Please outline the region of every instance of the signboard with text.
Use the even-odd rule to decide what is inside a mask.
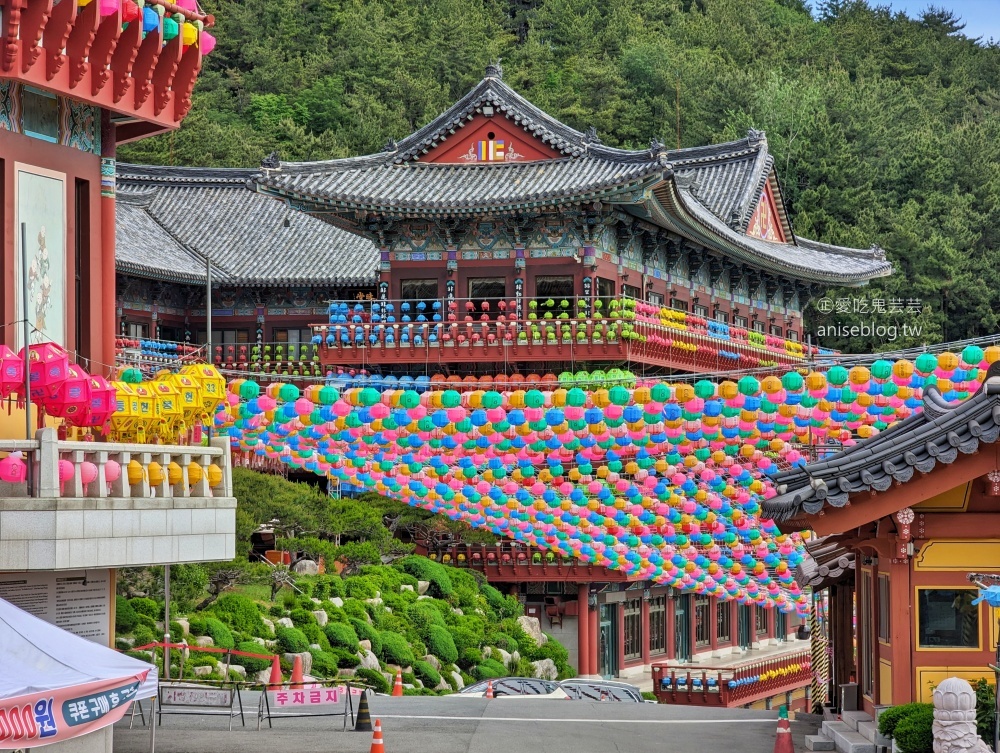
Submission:
[[[23,610],[64,630],[104,646],[110,646],[112,641],[112,603],[114,583],[111,570],[97,570],[0,573],[0,597]]]

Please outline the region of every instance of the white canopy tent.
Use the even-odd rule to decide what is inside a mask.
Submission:
[[[155,697],[157,690],[157,667],[58,628],[0,598],[0,710],[0,748],[30,748],[57,742],[91,732],[113,723],[123,715],[133,700]]]

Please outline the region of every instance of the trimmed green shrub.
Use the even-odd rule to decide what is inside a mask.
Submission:
[[[277,604],[274,604],[269,607],[268,612],[269,615],[275,617],[280,618],[285,616],[286,610],[281,606]]]
[[[406,609],[406,615],[414,629],[422,636],[428,635],[428,631],[431,626],[438,626],[442,628],[446,628],[446,622],[440,610],[434,605],[433,601],[418,601],[409,605]]]
[[[893,739],[902,753],[933,753],[933,735],[932,731],[933,717],[933,706],[929,704],[923,704],[923,708],[918,709],[902,718],[895,727]]]
[[[477,649],[484,641],[485,636],[467,627],[461,626],[450,629],[450,636],[453,642],[460,654],[467,649]]]
[[[434,688],[441,683],[441,676],[437,670],[428,662],[421,660],[416,660],[413,665],[414,673],[423,683],[425,687]]]
[[[502,677],[507,675],[507,669],[501,662],[491,659],[484,659],[481,663],[474,668],[473,673],[477,680],[481,680]]]
[[[357,634],[351,625],[342,623],[330,623],[325,626],[324,631],[331,647],[341,647],[353,652],[358,651],[358,644],[359,640]]]
[[[983,741],[991,746],[993,742],[994,726],[996,715],[996,687],[984,678],[980,678],[971,684],[976,694],[976,711],[977,731]]]
[[[371,651],[377,656],[381,655],[382,647],[382,643],[381,634],[371,625],[362,619],[350,618],[349,623],[354,629],[359,640],[368,640],[371,644]]]
[[[116,604],[115,627],[117,632],[126,633],[132,632],[139,623],[138,615],[128,600],[120,596],[116,596]]]
[[[206,617],[203,615],[193,615],[188,618],[190,634],[193,636],[203,636],[207,634],[205,621]]]
[[[129,604],[136,613],[141,615],[145,615],[158,621],[162,616],[162,608],[160,604],[153,599],[141,597],[137,597],[129,600]]]
[[[655,694],[651,691],[641,691],[641,695],[644,700],[651,701],[656,701],[658,700]]]
[[[470,671],[483,660],[483,656],[481,650],[477,648],[467,648],[462,651],[457,663],[462,669]]]
[[[235,639],[230,629],[219,619],[215,617],[208,617],[205,621],[206,634],[212,638],[214,646],[226,649],[231,649],[235,647]]]
[[[311,675],[326,678],[334,678],[338,673],[338,664],[337,657],[328,652],[311,650],[313,659]]]
[[[382,645],[382,651],[377,656],[387,663],[399,665],[401,667],[407,667],[412,665],[415,658],[410,646],[402,635],[386,631],[380,634]]]
[[[300,607],[291,611],[290,616],[295,626],[301,628],[306,625],[317,624],[316,616],[310,611],[308,611]]]
[[[169,625],[169,632],[173,641],[180,641],[185,635],[182,625],[172,620]]]
[[[886,737],[894,737],[896,727],[902,719],[924,708],[933,708],[933,704],[919,703],[909,703],[889,708],[880,714],[878,721],[879,733]]]
[[[353,653],[346,649],[342,648],[333,648],[330,653],[336,658],[338,666],[342,668],[352,668],[356,667],[360,664],[360,660],[357,654]]]
[[[430,653],[437,657],[445,664],[451,664],[456,662],[459,657],[459,652],[453,639],[452,636],[446,628],[436,625],[431,625],[428,632],[428,649]]]
[[[358,599],[368,599],[375,598],[379,589],[375,580],[371,578],[362,576],[355,576],[345,580],[345,592],[349,598]]]
[[[453,587],[448,568],[440,564],[419,556],[413,555],[403,558],[393,563],[393,567],[412,576],[418,580],[430,582],[429,595],[436,598],[445,598],[451,595],[453,591]]]
[[[242,666],[247,670],[248,674],[270,669],[273,660],[233,655],[230,663]],[[255,641],[243,641],[238,644],[236,648],[240,651],[259,654],[270,654],[269,650]]]
[[[516,640],[505,634],[501,633],[498,633],[493,636],[493,642],[496,648],[499,648],[511,653],[518,650],[518,644]]]
[[[388,694],[391,688],[388,680],[384,677],[380,671],[364,668],[360,668],[356,670],[355,677],[358,681],[368,685],[377,693]]]
[[[292,628],[280,627],[275,630],[278,646],[283,653],[301,653],[309,650],[309,641],[304,633],[299,628]]]
[[[260,610],[255,602],[245,595],[234,593],[228,593],[221,596],[212,606],[212,610],[228,623],[233,629],[251,636],[266,638],[271,637],[271,632],[263,622]]]
[[[144,625],[141,625],[133,629],[133,635],[135,639],[135,647],[151,644],[157,641],[157,637],[151,629]]]

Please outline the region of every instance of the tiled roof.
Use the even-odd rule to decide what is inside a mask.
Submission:
[[[125,273],[184,282],[205,281],[204,253],[212,259],[214,279],[232,284],[257,285],[325,285],[366,286],[375,284],[378,252],[370,241],[309,215],[295,211],[248,188],[247,182],[255,170],[161,167],[118,164],[117,267]]]
[[[915,472],[928,473],[939,463],[951,464],[962,454],[973,454],[984,444],[996,443],[1000,437],[1000,362],[990,365],[985,382],[976,393],[960,403],[952,404],[945,402],[935,387],[925,387],[923,410],[886,430],[822,461],[779,474],[774,479],[778,495],[763,503],[763,515],[778,522],[820,512],[825,506],[844,507],[854,494],[885,491],[895,482],[904,483],[913,478]]]
[[[815,590],[839,583],[853,580],[855,565],[855,552],[840,543],[836,537],[828,536],[806,542],[805,547],[808,556],[797,566],[796,579],[800,586],[810,586]]]
[[[391,141],[381,153],[343,159],[314,162],[281,162],[268,158],[254,180],[260,192],[285,199],[299,209],[321,213],[377,212],[397,217],[505,212],[546,205],[600,201],[636,210],[650,203],[641,192],[654,187],[658,198],[666,186],[673,186],[682,218],[673,217],[671,206],[655,220],[685,235],[695,231],[706,245],[725,248],[743,262],[796,278],[832,284],[859,284],[892,271],[880,250],[843,249],[793,238],[783,211],[778,212],[790,243],[771,243],[744,235],[765,185],[773,178],[773,164],[763,132],[750,131],[745,139],[710,146],[671,150],[654,141],[647,150],[623,150],[602,145],[594,132],[582,133],[552,118],[501,81],[497,65],[489,67],[486,78],[439,117],[397,143]],[[420,157],[449,139],[487,106],[562,154],[551,160],[462,164],[422,163]]]

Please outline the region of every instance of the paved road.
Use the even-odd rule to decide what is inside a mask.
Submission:
[[[371,699],[372,717],[381,719],[386,753],[603,753],[773,753],[777,712],[637,704],[599,703],[580,701],[541,701],[416,697],[392,698],[379,696]],[[216,717],[170,716],[156,731],[156,751],[164,753],[369,753],[372,733],[339,732],[342,719],[276,719],[273,729],[256,731],[256,697],[246,693],[244,704],[249,711],[246,728],[240,728],[238,718],[232,733],[227,731],[228,719]],[[129,731],[127,720],[116,726],[113,753],[149,753],[149,730],[138,725]],[[816,733],[816,725],[798,720],[792,724],[795,751],[804,751],[804,735]]]

